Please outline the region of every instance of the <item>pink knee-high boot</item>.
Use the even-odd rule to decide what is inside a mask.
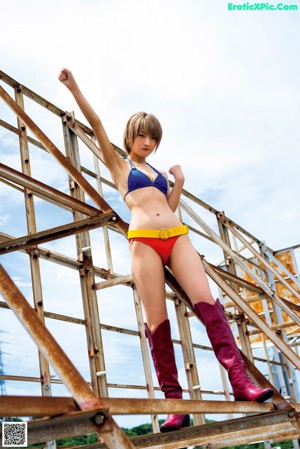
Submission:
[[[170,324],[168,319],[159,325],[152,335],[146,323],[145,325],[145,329],[149,344],[159,384],[166,398],[182,399],[182,389],[178,381],[178,374],[175,359],[174,347],[171,338]],[[175,430],[178,430],[183,427],[188,427],[190,423],[190,415],[174,414],[175,415],[170,414],[160,428],[161,432],[167,432]]]
[[[233,394],[236,400],[263,402],[273,396],[273,390],[269,388],[260,388],[253,383],[246,374],[245,365],[227,320],[223,307],[218,298],[214,305],[203,302],[194,303],[194,311],[204,324],[213,349],[216,356],[221,365],[227,370],[229,379],[233,389]]]

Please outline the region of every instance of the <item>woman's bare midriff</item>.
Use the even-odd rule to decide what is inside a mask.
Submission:
[[[182,224],[179,218],[174,213],[169,206],[166,196],[155,187],[146,187],[134,191],[128,194],[126,198],[126,203],[131,212],[131,219],[129,229],[159,229],[179,226]]]

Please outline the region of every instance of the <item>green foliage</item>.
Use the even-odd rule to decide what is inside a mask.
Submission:
[[[126,434],[127,436],[131,438],[136,436],[148,434],[152,433],[152,426],[150,423],[146,423],[132,428],[130,429],[126,428],[122,428],[122,429]],[[163,422],[162,420],[161,423]]]
[[[83,436],[68,438],[61,440],[56,441],[57,447],[80,446],[84,446],[85,445],[97,443],[97,434],[89,434]],[[45,443],[41,444],[38,444],[30,446],[27,447],[29,448],[43,448],[45,447]]]

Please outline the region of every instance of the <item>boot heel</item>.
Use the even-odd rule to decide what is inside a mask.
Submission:
[[[185,415],[185,416],[182,423],[181,428],[189,427],[190,425],[190,415],[186,414],[188,415]]]
[[[160,431],[164,433],[179,430],[182,428],[189,427],[190,423],[190,415],[186,414],[188,415],[184,415],[183,419],[182,418],[183,415],[168,415],[166,420],[164,424],[160,427]]]

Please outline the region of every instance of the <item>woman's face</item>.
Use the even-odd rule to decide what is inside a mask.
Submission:
[[[131,152],[143,157],[146,157],[152,153],[155,149],[157,145],[157,139],[151,136],[151,135],[144,132],[139,132],[139,133],[135,138],[132,145],[131,150]]]

